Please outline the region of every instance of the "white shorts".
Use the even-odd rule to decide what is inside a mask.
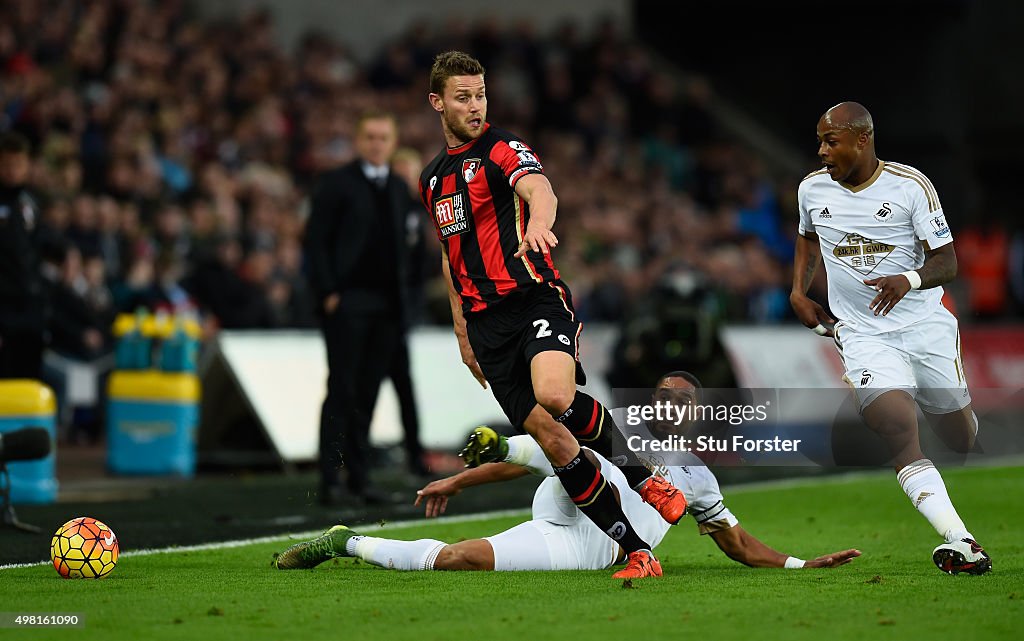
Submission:
[[[542,481],[535,494],[533,505],[533,519],[486,539],[494,550],[495,570],[598,570],[608,568],[615,564],[620,551],[619,545],[578,510],[564,491],[557,477],[548,477]],[[623,505],[623,509],[638,535],[654,548],[660,543],[669,527],[657,512],[632,491],[622,472],[600,456],[602,474],[617,489]]]
[[[957,321],[949,311],[940,306],[932,315],[900,330],[870,334],[855,331],[840,322],[835,325],[835,343],[844,364],[844,380],[856,391],[861,411],[884,392],[896,389],[904,390],[913,396],[924,411],[934,414],[944,414],[961,409],[971,402],[963,367]]]
[[[496,571],[549,570],[596,570],[608,568],[614,563],[618,545],[595,527],[585,527],[590,521],[569,525],[559,525],[547,521],[534,519],[493,536],[484,538],[492,545]],[[602,541],[593,536],[595,532],[602,537]]]

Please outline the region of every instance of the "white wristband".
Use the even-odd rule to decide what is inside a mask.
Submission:
[[[785,569],[800,569],[804,567],[806,562],[803,560],[790,556],[786,560],[784,565]]]
[[[820,323],[815,327],[810,329],[814,332],[820,336],[826,336],[829,330]]]
[[[905,276],[908,280],[910,284],[912,290],[917,290],[921,288],[922,280],[919,274],[916,270],[912,270],[901,273],[901,275]]]

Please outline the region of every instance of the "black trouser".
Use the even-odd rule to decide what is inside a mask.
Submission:
[[[411,364],[409,356],[408,341],[404,331],[400,329],[395,340],[396,344],[391,366],[388,376],[391,380],[398,398],[404,435],[404,446],[410,463],[422,457],[423,449],[419,439],[419,425],[418,414],[411,375]]]
[[[42,368],[44,345],[44,336],[41,330],[19,328],[10,330],[0,329],[0,379],[40,379],[42,375]]]
[[[372,312],[345,311],[344,304],[335,313],[323,319],[323,329],[328,360],[327,394],[322,408],[320,434],[320,466],[322,484],[335,485],[339,468],[346,471],[349,491],[362,493],[368,486],[370,462],[369,427],[381,382],[390,369],[397,342],[396,337],[401,330],[398,313],[392,311]]]

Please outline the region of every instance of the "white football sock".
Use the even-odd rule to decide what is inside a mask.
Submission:
[[[916,508],[948,543],[965,538],[973,538],[954,508],[940,474],[929,459],[920,459],[905,466],[898,474],[898,482]]]
[[[536,441],[530,435],[516,435],[507,439],[508,453],[503,462],[521,466],[527,468],[531,473],[541,476],[553,476],[554,472],[542,449]]]
[[[412,541],[404,541],[357,535],[348,539],[346,543],[346,552],[371,564],[388,569],[405,570],[432,570],[438,553],[448,544],[437,540],[423,539]]]

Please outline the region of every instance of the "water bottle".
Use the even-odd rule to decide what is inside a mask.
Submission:
[[[197,343],[190,334],[186,319],[179,317],[175,317],[171,333],[163,341],[161,349],[160,369],[167,372],[196,372],[196,354]]]
[[[120,370],[132,369],[135,361],[134,352],[138,341],[139,335],[135,318],[130,314],[121,313],[116,318],[112,330],[113,335],[116,339],[115,354],[115,369]]]
[[[117,370],[136,370],[149,368],[150,358],[151,339],[147,334],[150,330],[151,320],[145,309],[140,307],[136,311],[134,315],[122,314],[116,317],[113,332],[118,339],[115,351],[115,362]]]
[[[139,337],[135,354],[136,360],[134,369],[149,369],[152,365],[152,352],[153,340],[156,334],[156,324],[154,318],[144,308],[140,308],[136,314],[136,322],[139,329]]]

